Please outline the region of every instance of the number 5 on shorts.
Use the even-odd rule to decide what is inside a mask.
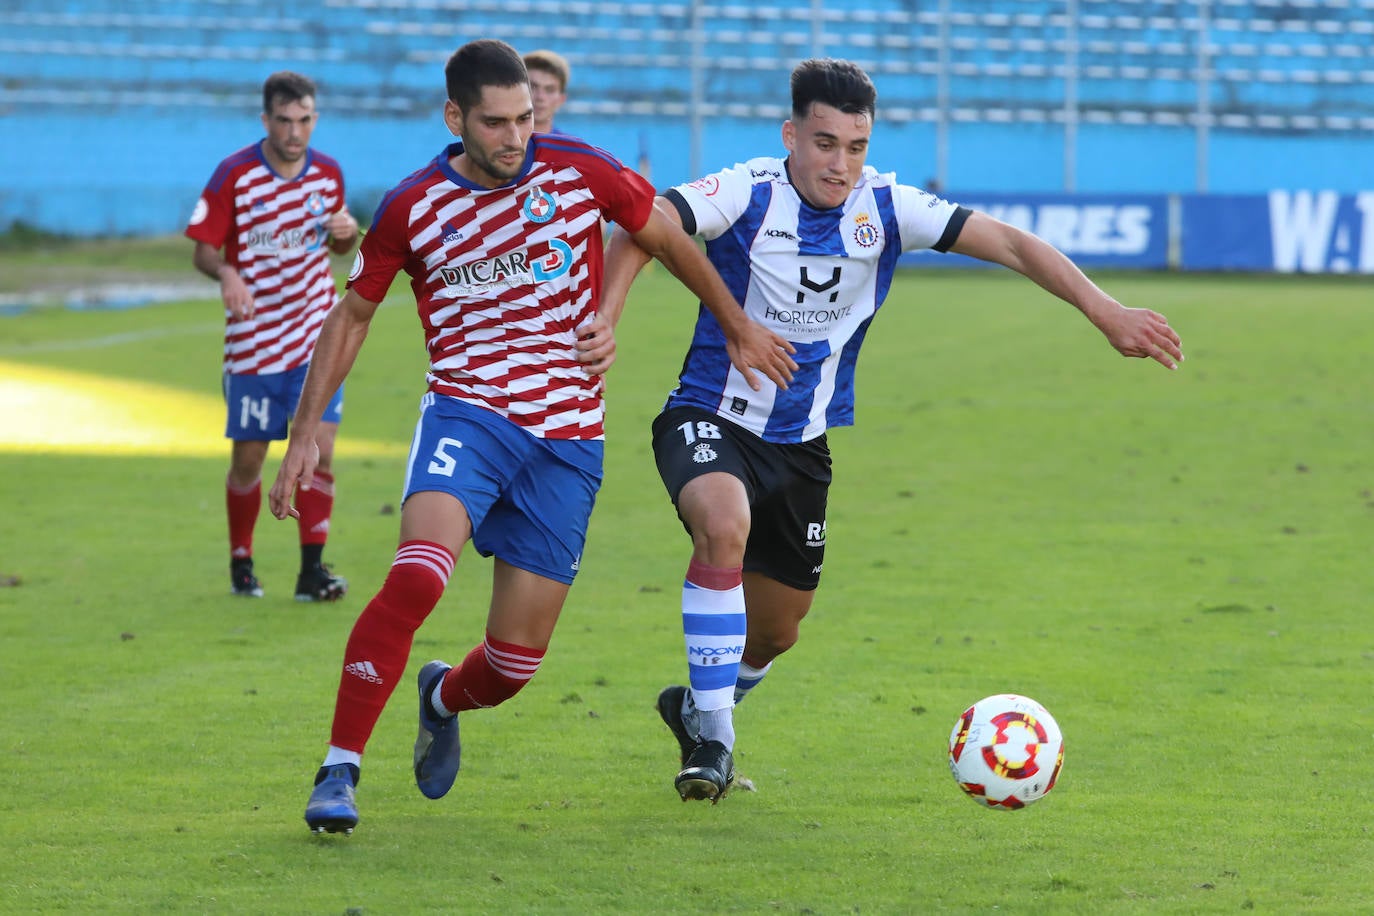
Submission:
[[[447,450],[451,448],[455,451],[463,447],[460,441],[447,437],[440,439],[435,448],[433,457],[428,466],[428,473],[441,476],[452,477],[457,466],[457,459]]]

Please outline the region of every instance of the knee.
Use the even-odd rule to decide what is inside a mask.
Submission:
[[[742,560],[748,540],[749,522],[748,516],[741,518],[725,513],[707,513],[705,517],[689,521],[694,547],[698,554],[708,557],[713,565],[738,565]]]
[[[229,481],[237,487],[247,487],[260,480],[264,461],[260,457],[250,454],[234,454],[231,460],[229,474]]]

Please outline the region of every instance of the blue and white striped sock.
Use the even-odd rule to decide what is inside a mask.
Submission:
[[[760,683],[771,667],[772,660],[760,667],[755,667],[742,658],[734,690],[733,702],[737,705]]]
[[[733,750],[734,738],[732,707],[747,630],[741,568],[713,568],[692,560],[684,583],[682,601],[683,625],[693,703],[698,711],[702,740],[716,740]]]

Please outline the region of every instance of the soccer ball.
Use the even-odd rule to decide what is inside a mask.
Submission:
[[[1000,694],[981,699],[962,714],[951,732],[948,751],[949,764],[954,779],[965,793],[984,806],[1009,810],[1021,809],[1043,797],[1054,787],[1063,763],[1063,737],[1058,725],[1043,705],[1027,697],[1014,694]]]

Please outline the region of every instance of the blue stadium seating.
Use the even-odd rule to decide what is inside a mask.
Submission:
[[[437,149],[442,64],[454,47],[472,38],[495,35],[523,49],[551,47],[566,55],[575,70],[571,98],[559,120],[629,159],[649,145],[660,184],[776,146],[777,123],[787,115],[786,75],[798,60],[813,55],[848,57],[868,69],[878,86],[885,140],[874,148],[896,152],[889,166],[933,175],[935,138],[944,130],[952,161],[946,184],[985,188],[1055,189],[1063,184],[1068,122],[1113,155],[1079,160],[1078,189],[1193,190],[1194,174],[1172,167],[1202,127],[1236,141],[1323,137],[1337,149],[1330,186],[1369,184],[1366,153],[1354,153],[1374,127],[1374,0],[947,0],[947,19],[933,2],[675,2],[555,0],[324,0],[286,7],[258,0],[9,0],[0,11],[0,100],[13,128],[28,136],[56,116],[91,125],[92,135],[136,145],[154,135],[166,151],[190,134],[198,141],[157,173],[193,199],[208,149],[253,132],[262,77],[287,67],[311,74],[321,86],[321,104],[339,130],[331,139],[342,159],[352,146],[375,147],[376,124],[424,138],[413,146]],[[16,146],[0,153],[0,225],[16,218],[15,199],[31,211],[38,189],[57,167]],[[1212,189],[1257,190],[1272,184],[1282,165],[1251,162],[1246,171],[1217,167]],[[359,188],[375,194],[401,171],[386,151],[362,150]],[[1046,151],[1006,170],[1006,149]],[[1168,150],[1152,158],[1137,149],[1146,136]],[[58,140],[44,139],[44,153],[62,156]],[[122,182],[136,187],[147,174]]]

